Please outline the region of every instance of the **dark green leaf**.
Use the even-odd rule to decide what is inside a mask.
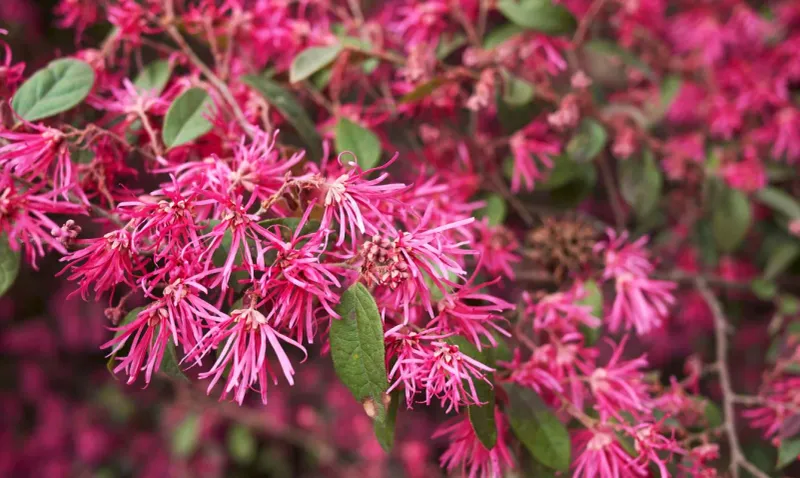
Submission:
[[[501,196],[495,193],[490,193],[485,199],[486,205],[482,208],[476,211],[476,217],[479,218],[488,217],[489,224],[494,226],[502,224],[505,220],[507,213],[507,207],[505,199]]]
[[[197,448],[199,440],[199,434],[200,430],[199,417],[195,414],[189,414],[184,419],[173,431],[171,445],[173,454],[182,458],[186,458],[192,455]]]
[[[787,193],[777,188],[771,187],[766,187],[757,192],[755,196],[758,201],[768,206],[772,209],[784,215],[790,219],[800,219],[800,203],[793,197]]]
[[[595,280],[587,280],[584,285],[586,296],[577,303],[580,305],[590,306],[592,308],[591,312],[593,316],[602,319],[603,317],[603,297],[602,292]],[[601,331],[601,327],[591,328],[581,323],[580,330],[584,337],[585,343],[590,346],[594,344],[599,338]]]
[[[591,161],[601,153],[605,146],[608,138],[607,133],[602,125],[596,121],[590,118],[584,118],[575,134],[567,145],[567,152],[575,162],[584,162]]]
[[[784,294],[779,297],[779,312],[785,316],[794,316],[800,312],[800,299],[793,295],[788,294]]]
[[[566,472],[570,466],[571,447],[569,434],[565,426],[548,408],[535,391],[512,384],[504,386],[509,399],[508,415],[512,430],[517,437],[539,462],[553,469]]]
[[[781,443],[778,452],[778,458],[776,468],[779,469],[783,468],[794,462],[800,454],[800,437],[790,439],[784,439]]]
[[[289,75],[289,79],[292,84],[303,80],[309,77],[316,72],[324,68],[334,61],[342,50],[342,46],[339,42],[328,46],[310,47],[302,51],[295,57],[290,66]]]
[[[508,23],[499,26],[488,33],[484,38],[483,47],[488,50],[494,49],[509,40],[527,31],[521,26],[512,23]]]
[[[259,222],[259,225],[268,229],[276,225],[280,226],[293,234],[300,222],[301,218],[293,217],[287,217],[283,218],[275,218],[263,220]],[[318,230],[321,222],[317,220],[308,220],[304,225],[300,232],[300,236],[309,234]],[[283,235],[285,240],[289,240],[289,235]]]
[[[561,154],[552,158],[554,164],[545,181],[536,186],[545,191],[550,191],[565,185],[572,181],[581,177],[583,169],[593,167],[588,164],[581,164],[577,163],[568,155]]]
[[[314,123],[303,108],[291,93],[272,80],[262,77],[251,75],[242,76],[242,82],[251,87],[267,100],[269,104],[278,109],[285,119],[292,125],[308,148],[308,152],[312,160],[319,160],[322,156],[322,140],[317,131]]]
[[[399,103],[406,103],[418,101],[428,96],[441,86],[447,82],[444,78],[436,77],[428,81],[420,84],[411,91],[400,98]]]
[[[705,400],[704,414],[709,428],[716,428],[722,425],[723,419],[722,413],[718,405],[710,400]]]
[[[95,77],[93,69],[86,62],[70,58],[65,58],[51,61],[45,68],[38,71],[30,78],[22,84],[15,94],[12,101],[12,107],[19,116],[28,121],[33,121],[49,117],[68,110],[79,104],[87,97],[93,86]]]
[[[494,373],[489,373],[486,377],[490,384],[483,380],[474,380],[474,384],[478,398],[484,404],[480,405],[469,405],[468,410],[468,416],[474,432],[485,448],[489,450],[495,446],[497,438],[497,427],[495,417],[495,404]],[[487,346],[482,347],[481,352],[463,337],[454,335],[450,340],[458,346],[460,352],[490,367],[495,365],[493,349]]]
[[[179,364],[180,362],[177,349],[172,341],[169,341],[166,346],[162,361],[159,370],[165,374],[169,378],[183,381],[187,381],[189,380],[181,369]]]
[[[134,85],[141,90],[149,92],[159,96],[169,81],[171,73],[171,63],[166,60],[156,60],[145,66],[139,73],[134,81]]]
[[[659,99],[657,103],[649,105],[647,113],[650,125],[656,124],[663,119],[680,91],[682,84],[682,80],[679,76],[673,75],[668,75],[662,79]]]
[[[532,84],[525,80],[504,71],[503,78],[503,91],[502,100],[507,104],[513,107],[518,107],[529,103],[533,98],[536,90]]]
[[[721,188],[716,195],[713,206],[711,222],[714,239],[720,250],[725,253],[733,252],[741,243],[744,239],[752,222],[752,213],[749,200],[745,194],[737,190],[720,184]]]
[[[368,129],[341,116],[336,124],[335,133],[335,142],[337,151],[341,154],[346,151],[350,151],[356,156],[358,164],[364,170],[371,169],[379,164],[381,153],[381,144],[379,139],[375,133]]]
[[[800,244],[794,240],[786,240],[771,248],[769,253],[769,257],[763,273],[763,277],[768,280],[774,279],[790,267],[793,262],[800,256]]]
[[[257,443],[252,431],[248,428],[239,424],[234,424],[229,428],[227,436],[227,444],[230,455],[235,462],[241,464],[247,464],[252,462],[256,456],[257,448]]]
[[[356,283],[344,292],[336,309],[341,318],[331,320],[330,335],[330,349],[336,374],[356,398],[365,405],[365,410],[375,410],[371,416],[378,424],[375,429],[382,446],[390,446],[392,441],[388,437],[389,431],[394,429],[389,412],[385,407],[385,399],[388,382],[385,364],[385,352],[382,321],[376,304],[369,290],[360,283]]]
[[[390,401],[386,411],[386,416],[384,420],[376,419],[373,424],[374,432],[380,444],[387,453],[392,449],[394,443],[395,435],[396,418],[400,402],[402,398],[400,388],[394,390],[390,396]]]
[[[634,158],[618,161],[620,192],[627,204],[631,206],[639,218],[645,218],[653,212],[657,206],[660,198],[663,182],[662,175],[651,152],[647,149],[640,160]]]
[[[198,87],[194,87],[185,91],[172,102],[166,115],[162,132],[162,139],[165,145],[170,148],[188,143],[209,132],[212,128],[210,121],[206,118],[210,113],[213,102],[204,89]]]
[[[13,251],[10,247],[7,236],[0,236],[0,298],[11,288],[14,283],[18,274],[20,267],[20,255],[18,251]]]
[[[577,21],[567,8],[562,5],[554,4],[552,0],[499,0],[496,7],[507,19],[516,24],[529,29],[551,35],[572,34],[577,27]]]
[[[774,281],[767,280],[762,278],[756,278],[751,283],[751,291],[760,299],[766,301],[771,301],[776,295],[778,291],[777,286]]]

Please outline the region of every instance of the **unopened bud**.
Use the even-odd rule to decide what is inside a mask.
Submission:
[[[367,398],[362,401],[362,404],[367,415],[373,420],[377,415],[377,408],[375,403],[372,398]]]

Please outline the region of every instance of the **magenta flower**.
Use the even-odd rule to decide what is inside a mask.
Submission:
[[[187,354],[187,359],[199,359],[216,349],[216,360],[209,371],[199,374],[200,378],[212,377],[208,389],[208,393],[227,373],[221,399],[225,399],[229,393],[233,393],[233,399],[241,405],[244,400],[246,393],[251,388],[259,392],[262,402],[267,403],[268,378],[273,378],[273,384],[277,384],[277,378],[267,358],[268,346],[277,357],[284,376],[290,385],[294,384],[294,370],[291,362],[283,348],[281,341],[297,347],[307,355],[302,345],[277,331],[262,313],[249,307],[232,311],[230,316],[215,322],[194,351]]]
[[[497,441],[493,449],[487,450],[477,437],[469,420],[465,418],[458,418],[440,428],[433,434],[432,438],[447,437],[449,445],[447,449],[440,458],[440,464],[450,472],[460,468],[462,476],[473,478],[495,478],[504,476],[505,472],[514,468],[514,464],[508,442],[508,425],[504,414],[495,408],[495,422],[497,426]]]
[[[648,363],[644,356],[625,362],[620,361],[627,340],[627,336],[617,345],[608,340],[613,349],[613,354],[604,368],[586,362],[578,362],[577,365],[580,370],[589,377],[589,385],[596,402],[595,408],[600,412],[601,416],[613,416],[622,421],[620,412],[624,410],[636,415],[646,411],[650,403],[650,399],[643,381],[644,377],[643,369],[647,367]]]
[[[574,434],[574,448],[579,454],[573,463],[573,477],[578,478],[643,478],[648,476],[648,471],[646,466],[627,453],[611,429],[606,427],[582,430]]]
[[[428,324],[428,328],[437,329],[461,335],[467,338],[481,351],[484,338],[493,348],[498,344],[492,333],[496,332],[507,337],[511,335],[500,326],[505,320],[500,313],[515,309],[514,305],[491,295],[479,291],[497,282],[499,278],[493,281],[479,284],[472,284],[476,277],[474,274],[467,283],[460,286],[446,279],[442,280],[455,290],[445,294],[438,304],[439,314]]]
[[[609,330],[615,332],[632,328],[640,335],[644,335],[660,328],[668,315],[670,306],[676,301],[672,292],[676,287],[675,283],[666,281],[652,280],[645,277],[638,277],[631,274],[622,274],[616,278],[616,294],[612,308],[607,318]]]
[[[519,243],[512,232],[508,229],[501,225],[495,226],[489,226],[488,221],[485,217],[484,220],[474,224],[478,232],[474,247],[481,259],[481,264],[484,270],[491,276],[503,275],[511,280],[515,278],[513,267],[520,259],[516,252],[519,248]]]
[[[545,169],[551,169],[554,165],[553,161],[550,156],[560,154],[561,150],[561,145],[557,138],[550,133],[547,125],[543,122],[537,120],[529,124],[524,128],[515,133],[510,140],[510,146],[514,161],[514,171],[511,182],[511,188],[513,192],[518,192],[524,184],[525,189],[529,191],[533,190],[536,182],[544,180],[547,176],[537,163],[536,159]]]
[[[38,133],[18,133],[6,131],[0,131],[0,138],[11,141],[7,145],[0,147],[0,166],[20,178],[32,179],[41,178],[52,179],[54,187],[66,198],[68,189],[73,189],[76,180],[68,148],[64,138],[64,133],[56,129],[28,123],[29,128],[35,129]]]
[[[440,341],[433,341],[430,348],[416,355],[420,363],[420,376],[426,395],[425,402],[428,406],[434,397],[439,399],[443,408],[448,412],[454,410],[458,411],[460,406],[482,403],[477,394],[474,384],[475,379],[482,380],[491,385],[484,375],[495,370],[460,352],[459,346]]]
[[[595,329],[601,325],[600,318],[592,316],[592,306],[579,305],[578,301],[583,299],[586,294],[581,284],[577,284],[573,288],[565,292],[560,292],[547,295],[536,302],[527,292],[522,295],[525,303],[525,314],[532,318],[534,330],[540,330],[561,331],[562,333],[577,332],[580,325]]]
[[[57,200],[58,191],[40,192],[43,186],[37,185],[23,191],[19,191],[12,176],[6,173],[0,176],[0,231],[6,232],[12,250],[19,250],[21,244],[24,248],[27,261],[36,269],[36,258],[45,256],[45,245],[63,254],[67,253],[62,243],[52,235],[52,231],[60,231],[59,226],[47,214],[65,214],[70,215],[85,214],[83,208],[78,205]]]
[[[67,278],[71,281],[78,281],[79,288],[75,293],[80,292],[82,298],[86,301],[90,286],[94,284],[95,299],[108,290],[114,292],[118,284],[125,284],[131,287],[135,287],[134,270],[138,270],[141,266],[141,262],[131,250],[132,241],[130,232],[124,229],[108,232],[101,238],[86,240],[77,240],[76,244],[87,246],[66,255],[60,261],[69,263],[58,275],[64,274],[68,269],[71,273]]]
[[[162,306],[161,301],[156,301],[137,314],[136,318],[128,324],[113,329],[116,333],[115,337],[101,346],[102,349],[111,348],[109,356],[114,356],[120,363],[114,367],[114,373],[124,370],[128,377],[127,384],[135,382],[140,372],[145,371],[145,383],[149,384],[154,372],[158,371],[171,336],[177,344],[177,333],[176,324]],[[128,342],[130,347],[125,357],[116,356]]]

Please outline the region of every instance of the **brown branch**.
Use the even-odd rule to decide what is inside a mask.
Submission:
[[[758,478],[770,478],[766,474],[749,462],[743,453],[739,443],[735,421],[735,407],[736,395],[733,390],[727,361],[728,347],[727,333],[728,324],[721,305],[702,277],[696,277],[695,285],[711,310],[714,318],[716,349],[716,370],[719,376],[722,393],[722,399],[724,418],[723,427],[728,439],[730,451],[730,470],[733,478],[739,478],[739,467],[743,468]]]

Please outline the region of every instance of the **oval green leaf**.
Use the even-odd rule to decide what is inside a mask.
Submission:
[[[304,50],[297,55],[290,66],[289,75],[289,79],[291,83],[295,83],[304,80],[333,62],[342,50],[342,46],[339,42],[328,46],[310,47]]]
[[[335,143],[337,151],[341,154],[346,151],[352,152],[356,156],[358,164],[364,170],[371,169],[378,165],[381,153],[381,144],[379,139],[375,133],[368,129],[343,117],[338,120],[335,129]]]
[[[486,205],[482,208],[476,211],[476,217],[479,218],[487,217],[490,225],[494,226],[503,224],[507,215],[507,205],[505,199],[497,193],[490,193],[485,199]]]
[[[777,188],[771,187],[767,187],[757,192],[755,196],[758,201],[766,205],[775,211],[780,213],[791,219],[800,219],[800,203],[793,197],[789,194]]]
[[[549,409],[535,391],[512,384],[504,386],[509,399],[509,406],[507,411],[511,427],[517,437],[530,452],[538,462],[553,469],[566,472],[570,467],[571,447],[569,433],[565,426]]]
[[[475,380],[474,384],[479,400],[484,404],[468,406],[468,416],[474,432],[485,448],[489,450],[495,446],[497,438],[497,427],[495,417],[495,395],[493,373],[489,373],[486,378],[493,384],[487,383],[483,380]],[[490,367],[494,367],[494,358],[493,349],[485,346],[480,351],[464,337],[460,336],[450,337],[450,341],[459,347],[459,351],[472,358]]]
[[[503,93],[502,100],[508,105],[514,107],[519,107],[528,103],[533,99],[535,92],[534,86],[528,81],[506,72],[504,72],[503,77],[504,81],[503,86]]]
[[[0,298],[11,288],[14,283],[18,274],[20,266],[20,255],[18,251],[13,251],[10,247],[7,236],[0,236]]]
[[[752,222],[752,212],[749,200],[743,192],[721,185],[722,189],[717,194],[714,200],[711,221],[713,236],[718,247],[723,253],[729,253],[735,250],[743,241]]]
[[[341,319],[331,319],[330,336],[330,349],[336,374],[359,402],[373,401],[376,414],[373,419],[384,427],[388,425],[389,415],[384,405],[384,397],[388,388],[388,381],[385,363],[385,350],[382,321],[375,301],[368,289],[360,283],[356,283],[344,292],[336,309]],[[382,445],[386,447],[389,443],[384,429],[379,436]]]
[[[508,20],[520,26],[536,31],[551,35],[564,35],[573,33],[577,27],[577,20],[567,8],[562,5],[556,4],[551,0],[499,0],[496,7]]]
[[[23,83],[14,96],[12,102],[12,108],[19,116],[28,121],[33,121],[49,117],[68,110],[79,104],[87,97],[93,86],[95,77],[94,71],[88,63],[79,60],[70,58],[65,58],[52,61],[45,68],[38,71],[33,76]]]
[[[194,87],[185,91],[173,101],[168,110],[165,118],[162,133],[162,140],[167,147],[171,148],[185,144],[194,140],[210,131],[212,126],[207,117],[210,113],[212,102],[210,97],[202,88]]]
[[[795,438],[782,440],[779,450],[778,449],[777,470],[787,466],[797,460],[800,453],[800,436]]]
[[[244,465],[252,462],[256,456],[257,448],[257,442],[251,430],[243,425],[235,424],[229,428],[227,436],[227,444],[229,453],[234,462]]]
[[[656,209],[660,199],[663,183],[663,178],[652,153],[648,150],[643,155],[641,159],[631,158],[618,162],[618,169],[620,185],[620,192],[627,204],[631,206],[640,219],[645,218]]]
[[[590,118],[584,118],[575,134],[566,147],[567,153],[571,156],[573,160],[580,163],[591,161],[599,155],[603,150],[607,142],[608,137],[607,133],[602,125],[596,121]]]
[[[157,60],[148,64],[142,69],[134,80],[134,84],[139,90],[149,92],[153,94],[158,95],[162,92],[169,80],[172,71],[170,62],[166,60]]]

